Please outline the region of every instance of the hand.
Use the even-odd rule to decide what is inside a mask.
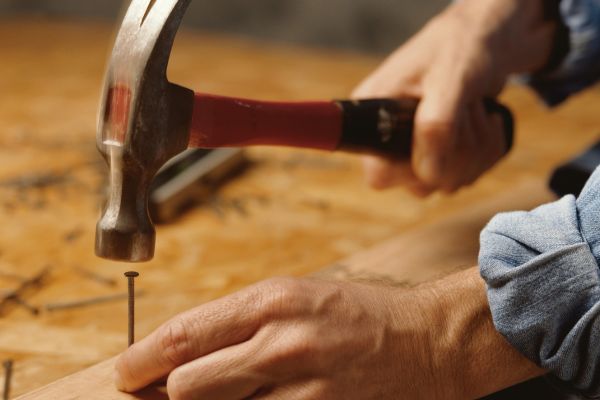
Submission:
[[[453,398],[451,385],[444,384],[443,373],[432,357],[439,353],[429,330],[437,321],[419,301],[419,296],[404,290],[350,283],[338,283],[307,279],[272,279],[177,316],[124,353],[117,362],[117,387],[125,391],[134,391],[166,376],[169,396],[172,400],[196,399],[225,400],[249,399],[335,399],[354,400],[403,398],[414,399]],[[438,368],[434,379],[433,368]]]
[[[381,189],[398,184],[404,185],[418,195],[426,195],[436,190],[451,192],[471,183],[500,159],[506,151],[500,117],[485,113],[482,103],[484,97],[496,97],[502,89],[508,76],[513,73],[532,72],[542,68],[550,55],[554,34],[554,24],[544,20],[543,0],[526,1],[518,0],[463,0],[455,3],[433,20],[420,32],[392,55],[352,93],[355,98],[392,97],[416,97],[422,100],[416,114],[412,161],[398,162],[376,158],[366,158],[365,163],[366,177],[371,186]]]

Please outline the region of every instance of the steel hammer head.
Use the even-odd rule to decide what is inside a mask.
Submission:
[[[104,89],[100,107],[97,132],[97,146],[109,166],[109,189],[106,206],[96,228],[96,254],[101,257],[122,261],[139,262],[151,259],[154,253],[155,233],[148,211],[148,193],[153,177],[168,160],[187,148],[194,93],[188,89],[169,83],[166,76],[166,69],[176,33],[190,0],[132,0],[117,36],[106,74]]]

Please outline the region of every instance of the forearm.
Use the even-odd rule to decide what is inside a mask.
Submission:
[[[433,307],[433,343],[438,347],[434,349],[433,361],[435,370],[442,373],[434,379],[443,379],[443,386],[458,399],[477,398],[543,374],[545,372],[516,351],[496,330],[493,323],[486,295],[485,283],[481,279],[477,268],[472,268],[419,288],[424,299]]]

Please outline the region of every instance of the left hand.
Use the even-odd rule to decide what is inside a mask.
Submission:
[[[451,387],[436,383],[445,381],[439,363],[431,358],[438,353],[431,329],[434,318],[411,290],[399,289],[344,282],[333,282],[309,279],[278,278],[266,281],[179,315],[127,350],[117,361],[116,385],[122,391],[133,392],[167,376],[167,389],[171,400],[195,399],[226,400],[255,399],[339,399],[352,400],[404,398],[415,399],[454,398]]]

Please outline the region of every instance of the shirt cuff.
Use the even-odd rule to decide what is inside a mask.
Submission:
[[[536,91],[548,105],[553,106],[559,104],[571,95],[588,87],[600,79],[600,0],[560,0],[560,15],[562,22],[566,28],[569,51],[557,67],[549,71],[545,71],[530,75],[522,75],[522,80]]]
[[[600,169],[596,169],[577,201],[573,196],[567,196],[559,201],[539,207],[533,211],[500,214],[491,221],[481,234],[481,247],[479,259],[481,274],[488,286],[488,299],[496,328],[517,350],[537,364],[551,372],[574,389],[588,396],[600,396],[600,271],[598,265],[600,254]]]

